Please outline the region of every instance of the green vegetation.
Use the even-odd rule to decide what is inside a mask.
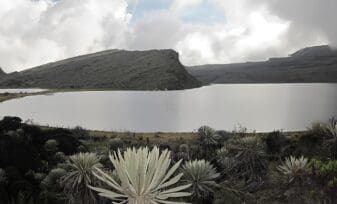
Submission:
[[[302,156],[299,158],[298,159],[292,156],[288,158],[287,157],[284,163],[278,167],[278,170],[285,175],[289,177],[289,182],[291,182],[295,179],[301,179],[308,171],[308,159]]]
[[[209,198],[214,193],[214,189],[218,187],[218,185],[215,181],[220,175],[213,166],[208,161],[202,160],[196,160],[192,161],[188,161],[184,164],[182,168],[183,176],[183,181],[191,185],[192,200],[196,203],[199,202],[204,203],[208,197]]]
[[[69,203],[73,203],[77,202],[85,204],[96,203],[96,197],[89,187],[89,185],[100,185],[99,181],[94,177],[94,173],[96,172],[96,168],[102,168],[98,158],[95,153],[80,153],[69,157],[68,166],[68,172],[63,178],[62,176],[61,184],[68,199],[69,199]]]
[[[64,203],[75,204],[105,204],[113,202],[118,203],[231,203],[337,203],[337,139],[335,135],[336,120],[332,119],[326,123],[315,123],[306,132],[288,133],[278,131],[267,133],[247,133],[244,127],[232,132],[220,131],[204,126],[194,133],[144,133],[87,131],[79,127],[72,129],[53,128],[24,124],[18,117],[5,117],[0,123],[0,204],[24,203],[43,204],[59,204]]]

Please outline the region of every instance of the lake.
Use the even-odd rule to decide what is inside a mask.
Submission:
[[[47,89],[0,89],[0,94],[7,93],[35,93],[47,91]]]
[[[16,99],[0,103],[0,116],[20,116],[23,120],[32,119],[36,124],[65,127],[81,126],[87,129],[144,132],[187,132],[195,130],[205,124],[217,129],[232,130],[240,125],[259,132],[271,131],[281,129],[288,131],[304,130],[316,121],[326,121],[331,117],[337,115],[337,84],[235,84],[233,85],[215,85],[194,89],[179,91],[96,91],[56,93],[51,95],[39,95]]]

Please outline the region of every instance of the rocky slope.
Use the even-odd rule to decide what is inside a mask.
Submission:
[[[101,52],[77,57],[47,64],[20,72],[11,73],[0,79],[0,87],[8,87],[23,88],[31,87],[63,89],[67,89],[71,88],[78,89],[101,89],[136,90],[162,90],[166,89],[171,90],[183,89],[199,87],[201,83],[193,77],[186,71],[184,66],[180,63],[178,53],[172,50],[129,51],[119,50],[110,50]]]
[[[0,78],[4,77],[6,74],[2,69],[0,66]]]
[[[332,50],[329,46],[318,46],[301,49],[288,57],[282,58],[272,58],[264,62],[252,62],[233,64],[205,65],[201,66],[189,67],[187,69],[189,73],[204,83],[285,83],[292,83],[337,82],[337,51]]]

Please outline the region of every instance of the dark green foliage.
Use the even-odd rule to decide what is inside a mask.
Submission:
[[[0,168],[3,168],[7,166],[14,166],[22,172],[25,172],[31,169],[33,170],[37,170],[39,168],[40,164],[40,156],[38,150],[32,146],[30,142],[26,141],[17,140],[17,138],[10,136],[6,134],[3,134],[0,138]]]
[[[324,138],[327,136],[326,133],[326,125],[322,123],[318,122],[314,122],[308,130],[307,133],[311,135],[316,135],[317,137]]]
[[[46,142],[44,146],[44,147],[47,152],[55,153],[58,149],[58,142],[56,140],[52,139],[47,141]]]
[[[119,138],[112,138],[114,139],[110,139],[109,142],[109,147],[111,151],[117,151],[118,149],[122,149],[124,144],[123,140]]]
[[[282,132],[278,131],[274,131],[274,132],[268,134],[264,140],[265,140],[266,146],[266,152],[270,154],[276,154],[281,153],[281,151],[284,146],[286,142],[286,138]]]
[[[323,201],[323,200],[327,203],[336,203],[337,201],[337,193],[336,195],[337,189],[337,162],[336,160],[323,162],[325,161],[317,160],[313,159],[310,163],[312,178],[315,183],[316,184],[312,186],[317,188],[315,191],[317,196]]]
[[[308,131],[296,133],[284,133],[277,131],[267,134],[247,133],[245,128],[240,127],[238,131],[231,133],[216,130],[205,126],[199,129],[198,136],[195,140],[188,140],[184,138],[180,140],[166,141],[161,138],[151,138],[136,136],[132,134],[119,138],[112,139],[106,136],[98,135],[80,128],[73,129],[51,128],[29,125],[21,123],[21,119],[6,117],[0,124],[0,204],[16,203],[53,204],[62,204],[70,201],[60,183],[62,176],[72,171],[65,162],[70,154],[80,152],[95,152],[100,156],[102,164],[111,168],[108,153],[119,148],[123,151],[127,147],[155,146],[172,151],[172,161],[184,160],[207,159],[212,162],[217,171],[222,173],[216,181],[219,185],[213,195],[195,199],[192,203],[309,203],[337,203],[337,161],[337,138],[333,137],[327,133],[324,124],[314,124]],[[305,156],[310,160],[310,171],[304,175],[301,182],[293,183],[286,182],[277,168],[288,155]],[[105,204],[105,201],[98,201],[99,204]]]
[[[199,152],[198,150],[198,152],[201,158],[204,158],[211,161],[214,158],[212,158],[215,153],[216,148],[219,147],[219,141],[220,138],[216,131],[212,128],[208,126],[203,126],[198,129],[198,138],[199,146],[201,147]]]
[[[308,133],[307,134],[301,135],[298,140],[297,145],[296,155],[303,155],[307,157],[311,157],[315,155],[319,155],[320,153],[320,148],[322,144],[324,138],[322,136]]]
[[[14,130],[18,129],[21,125],[22,120],[20,118],[16,117],[10,117],[6,116],[6,118],[5,116],[1,122],[0,120],[0,130],[3,131],[7,131]]]
[[[49,203],[49,200],[40,193],[45,192],[45,186],[42,181],[46,180],[45,176],[58,162],[62,162],[65,156],[64,153],[68,154],[76,151],[79,144],[79,141],[71,136],[71,132],[63,129],[51,129],[47,128],[43,129],[32,125],[22,124],[20,118],[12,117],[5,117],[0,123],[0,162],[1,176],[0,180],[3,180],[3,171],[7,182],[0,181],[0,196],[1,194],[0,204],[5,203],[32,203],[36,204]],[[62,151],[57,153],[55,154],[56,151]],[[44,194],[49,196],[49,193]]]
[[[221,130],[217,131],[216,132],[217,136],[218,134],[218,139],[223,142],[226,141],[231,138],[232,134],[229,132]]]
[[[231,165],[227,171],[226,172],[227,175],[235,179],[236,177],[236,179],[240,178],[245,180],[245,182],[249,183],[255,181],[261,181],[266,174],[267,172],[267,164],[263,155],[264,154],[253,149],[247,148],[248,149],[243,149],[238,151],[234,157]]]
[[[333,117],[330,119],[329,120],[325,127],[325,132],[332,138],[337,138],[337,119],[334,117]]]
[[[72,136],[78,139],[84,139],[89,137],[89,135],[88,131],[79,126],[78,126],[73,129],[71,129]]]

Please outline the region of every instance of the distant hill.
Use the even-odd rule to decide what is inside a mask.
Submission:
[[[71,88],[78,89],[102,89],[131,90],[165,90],[163,89],[174,90],[201,87],[201,83],[192,76],[186,71],[184,66],[180,63],[178,53],[172,50],[129,51],[119,50],[109,50],[92,54],[72,58],[44,65],[19,72],[12,73],[0,78],[0,87],[24,88],[31,87],[63,89],[67,89]]]
[[[337,51],[332,50],[329,46],[323,45],[325,46],[320,46],[304,48],[285,58],[272,58],[267,61],[261,62],[252,62],[231,64],[204,65],[200,66],[188,67],[187,69],[189,73],[204,83],[213,83],[217,84],[226,83],[296,83],[337,82]]]
[[[0,78],[4,77],[6,74],[2,69],[0,66]]]

